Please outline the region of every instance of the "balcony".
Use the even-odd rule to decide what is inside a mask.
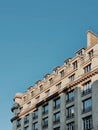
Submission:
[[[53,123],[55,125],[60,123],[60,118],[56,119],[55,120]]]
[[[14,103],[11,109],[11,110],[13,113],[15,109],[16,110],[17,108],[17,111],[20,107],[18,103]],[[16,113],[19,114],[19,112]]]
[[[70,97],[72,98],[68,98],[66,101],[66,103],[70,103],[70,102],[74,101],[74,97]]]
[[[21,127],[21,124],[18,123],[17,126],[17,128]]]
[[[91,93],[92,89],[90,88],[91,89],[87,89],[82,92],[82,96],[86,95],[90,93]]]
[[[44,123],[43,125],[43,129],[49,128],[48,127],[48,123]]]
[[[25,125],[26,124],[29,123],[29,120],[24,120]]]
[[[38,115],[36,115],[33,117],[33,121],[34,120],[38,119]]]
[[[36,130],[38,130],[38,128],[33,129]]]
[[[48,114],[48,109],[47,111],[43,111],[42,115],[43,114],[44,115]]]
[[[74,113],[71,114],[66,117],[67,120],[73,118],[74,118]]]
[[[91,111],[92,110],[92,106],[88,107],[83,109],[82,113],[86,113]]]
[[[54,106],[54,110],[59,109],[60,108],[60,104]]]

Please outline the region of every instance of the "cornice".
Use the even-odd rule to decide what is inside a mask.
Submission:
[[[40,106],[46,102],[52,99],[62,93],[73,87],[74,87],[79,84],[80,84],[89,78],[90,78],[96,74],[98,74],[98,68],[96,69],[91,71],[87,73],[85,73],[80,77],[74,81],[70,82],[72,83],[65,84],[65,87],[52,94],[46,98],[42,99],[40,102],[33,104],[33,107],[27,109],[19,114],[19,117],[28,114],[26,113],[31,113],[29,112],[34,111],[32,110],[36,108],[34,107],[39,107]]]

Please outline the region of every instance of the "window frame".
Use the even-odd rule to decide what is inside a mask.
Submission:
[[[87,65],[82,69],[84,69],[84,73],[90,72],[91,70],[91,63]]]
[[[78,68],[78,64],[77,60],[72,63],[73,65],[73,69],[77,69]]]
[[[89,116],[88,116],[84,118],[83,119],[83,128],[84,130],[88,130],[93,128],[93,120],[91,115]]]
[[[60,108],[60,96],[58,99],[57,97],[54,101],[54,109],[56,109]]]
[[[84,100],[83,101],[83,113],[91,111],[92,107],[92,98],[91,97]]]

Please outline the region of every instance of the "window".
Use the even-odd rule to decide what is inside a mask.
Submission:
[[[41,92],[43,89],[43,85],[40,85],[39,87]]]
[[[91,64],[87,65],[85,68],[84,66],[84,71],[85,73],[90,71],[91,69]]]
[[[74,106],[70,106],[72,107],[68,107],[67,110],[67,118],[71,118],[74,117]]]
[[[33,119],[37,119],[38,117],[38,110],[36,110],[35,112],[34,110],[34,115]]]
[[[54,124],[58,124],[60,121],[60,112],[58,112],[54,114],[55,119]]]
[[[26,101],[27,97],[25,95],[23,98],[24,103]]]
[[[73,64],[73,69],[75,69],[79,66],[78,65],[76,60]]]
[[[60,72],[62,78],[63,76],[64,78],[64,70],[63,70]]]
[[[67,124],[67,130],[75,130],[74,123],[75,122],[70,122],[72,123]]]
[[[37,102],[41,101],[40,100],[40,96],[39,96],[36,98]]]
[[[71,58],[69,58],[65,60],[64,62],[68,67],[70,64]]]
[[[87,112],[91,110],[92,106],[92,102],[91,98],[84,100],[83,103],[83,112]]]
[[[48,105],[49,104],[43,106],[43,114],[47,114],[48,112]]]
[[[17,122],[17,127],[20,127],[21,125],[21,119],[18,119]]]
[[[74,81],[75,77],[75,74],[74,74],[69,77],[70,81]]]
[[[88,93],[91,92],[91,81],[86,82],[83,86],[83,95]]]
[[[25,130],[29,130],[29,126],[27,126],[23,129]]]
[[[59,89],[61,88],[61,83],[60,83],[55,86]]]
[[[60,130],[60,127],[57,127],[52,130]]]
[[[77,54],[81,56],[83,55],[83,51],[81,51]]]
[[[80,49],[77,53],[78,55],[83,56],[84,52],[84,48]]]
[[[83,118],[83,129],[86,130],[91,130],[93,126],[92,117],[93,116],[89,116],[85,118]]]
[[[29,108],[31,106],[31,102],[29,102],[27,104]]]
[[[28,123],[29,121],[29,115],[26,115],[24,119],[24,123]]]
[[[93,50],[91,50],[88,54],[90,59],[91,58],[93,57]]]
[[[23,107],[20,107],[20,111],[24,110],[23,109]]]
[[[55,100],[54,101],[55,104],[54,109],[56,109],[60,107],[60,98],[59,98]]]
[[[32,98],[34,96],[34,92],[32,90],[31,94]]]
[[[73,101],[74,99],[74,91],[73,90],[67,93],[67,102]]]
[[[32,125],[34,126],[34,130],[38,130],[38,122],[36,122]]]
[[[51,78],[49,80],[51,86],[53,83],[53,78]]]
[[[48,96],[50,95],[50,90],[49,90],[45,92],[47,97]]]
[[[43,119],[43,128],[47,128],[48,126],[48,118],[49,117]]]

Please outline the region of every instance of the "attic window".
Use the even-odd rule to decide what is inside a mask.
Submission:
[[[63,70],[60,72],[62,78],[63,76],[64,78],[64,70]]]
[[[49,79],[50,85],[53,84],[53,78],[51,78]]]
[[[34,91],[32,91],[31,94],[32,98],[34,95]]]
[[[40,85],[39,88],[41,92],[43,89],[43,85]]]
[[[25,95],[23,98],[24,103],[25,102],[27,97]]]

